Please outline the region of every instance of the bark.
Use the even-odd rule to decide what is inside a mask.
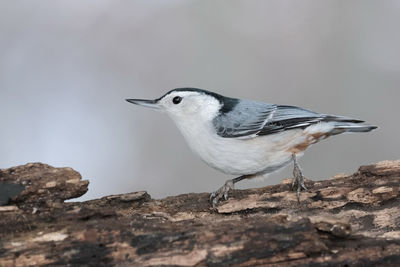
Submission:
[[[310,265],[316,266],[375,265],[398,266],[400,262],[400,161],[386,161],[373,165],[363,166],[353,175],[338,175],[329,180],[319,181],[305,180],[309,191],[301,193],[301,204],[297,204],[296,193],[290,190],[291,179],[286,179],[280,184],[257,189],[239,190],[232,192],[228,200],[219,204],[215,212],[210,208],[209,193],[187,194],[159,199],[153,199],[145,192],[108,196],[90,201],[63,203],[64,200],[84,195],[88,188],[88,181],[82,180],[80,174],[70,168],[56,168],[38,163],[0,170],[0,248],[0,266],[52,266],[56,265],[85,266],[117,265],[124,266],[251,266],[258,265],[287,266]]]

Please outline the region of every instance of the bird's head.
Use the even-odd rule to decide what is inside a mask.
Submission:
[[[171,118],[178,121],[183,119],[212,120],[220,112],[223,107],[226,108],[228,98],[222,96],[215,93],[200,89],[192,88],[179,88],[170,91],[161,97],[154,100],[132,99],[125,99],[129,102],[134,104],[151,108],[167,113]]]

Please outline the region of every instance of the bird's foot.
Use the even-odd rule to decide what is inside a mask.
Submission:
[[[292,185],[292,190],[295,190],[297,191],[297,199],[300,204],[300,195],[302,190],[308,191],[308,188],[305,186],[304,181],[304,177],[302,176],[297,176],[299,177],[294,177]],[[296,189],[296,185],[297,185],[297,189]]]
[[[295,188],[297,184],[297,198],[299,204],[300,202],[300,195],[302,190],[308,191],[307,187],[305,185],[304,181],[304,177],[300,168],[296,160],[295,156],[293,156],[294,161],[294,165],[293,174],[294,176],[292,184],[292,190],[296,190]]]
[[[229,191],[234,189],[234,182],[233,180],[229,180],[225,182],[225,183],[222,187],[217,190],[210,195],[210,201],[212,202],[212,206],[215,211],[216,207],[216,206],[221,199],[223,198],[226,200],[227,200]]]

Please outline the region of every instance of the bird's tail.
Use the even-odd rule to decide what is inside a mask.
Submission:
[[[332,132],[330,133],[333,135],[342,133],[347,132],[369,132],[379,127],[376,126],[367,124],[366,125],[364,121],[350,118],[346,117],[327,115],[324,119],[324,121],[331,122],[335,123],[334,124],[334,128]]]
[[[345,125],[341,125],[335,126],[335,129],[332,134],[335,134],[337,131],[337,134],[344,132],[369,132],[379,127],[372,125],[363,125],[352,123],[351,124]]]

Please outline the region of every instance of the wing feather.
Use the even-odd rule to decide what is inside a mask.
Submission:
[[[244,100],[240,102],[231,112],[218,115],[213,121],[214,126],[217,130],[217,134],[226,138],[251,138],[255,136],[272,134],[283,131],[288,129],[305,128],[326,118],[326,115],[293,106],[277,105],[260,102]]]

